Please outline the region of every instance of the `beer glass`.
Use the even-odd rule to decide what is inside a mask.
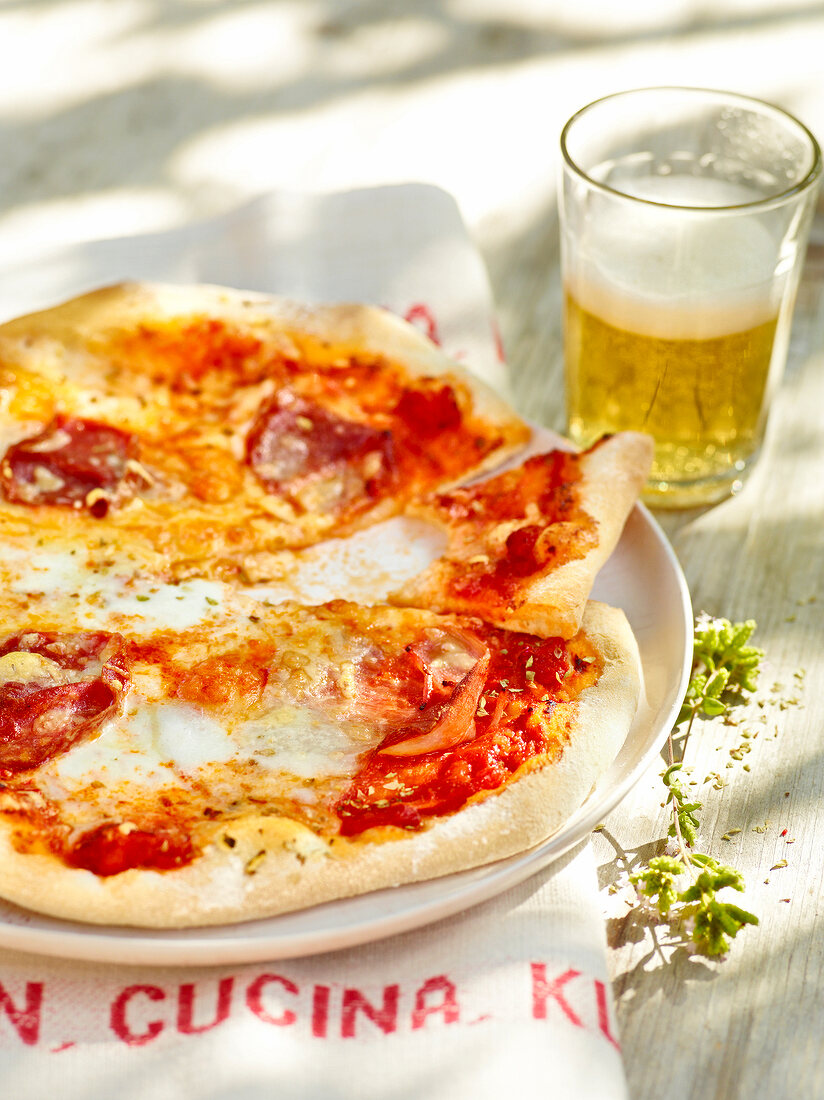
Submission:
[[[572,117],[562,132],[563,176],[559,199],[564,290],[564,338],[568,435],[582,447],[606,433],[630,428],[649,432],[655,440],[655,460],[644,498],[657,507],[687,507],[717,501],[740,487],[761,446],[771,394],[784,369],[794,301],[821,171],[821,152],[808,128],[781,109],[741,95],[694,88],[648,88],[614,94],[590,104]]]

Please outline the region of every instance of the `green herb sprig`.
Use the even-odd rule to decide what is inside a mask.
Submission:
[[[725,619],[714,619],[701,614],[696,621],[694,630],[692,674],[676,724],[689,720],[690,726],[698,712],[710,718],[725,714],[729,708],[729,700],[722,699],[722,695],[737,695],[740,699],[756,690],[760,661],[763,656],[763,650],[747,644],[756,627],[754,619],[733,623]]]
[[[733,938],[747,925],[758,925],[758,919],[754,914],[718,897],[720,891],[731,888],[741,893],[745,888],[742,875],[735,869],[721,864],[709,855],[694,851],[700,825],[698,816],[703,804],[691,798],[683,787],[679,775],[682,765],[673,761],[673,741],[669,737],[669,765],[662,775],[672,815],[668,836],[675,840],[677,852],[652,858],[648,865],[629,877],[638,892],[651,902],[674,934],[687,930],[698,951],[711,957],[728,953]],[[697,714],[712,718],[726,714],[730,706],[743,701],[756,689],[762,650],[747,644],[757,625],[753,620],[735,623],[702,615],[695,622],[692,674],[676,724],[688,723],[684,738],[688,737]],[[687,873],[691,883],[684,889],[679,889],[678,882]]]

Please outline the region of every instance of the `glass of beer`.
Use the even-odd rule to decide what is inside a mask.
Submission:
[[[564,333],[568,434],[579,446],[588,446],[603,434],[630,428],[649,432],[655,440],[655,460],[644,498],[654,506],[682,508],[712,503],[738,490],[762,443],[770,397],[784,369],[794,301],[821,173],[821,152],[809,129],[781,109],[744,96],[695,88],[648,88],[614,94],[590,104],[572,117],[562,132],[563,178],[559,199],[564,290]]]

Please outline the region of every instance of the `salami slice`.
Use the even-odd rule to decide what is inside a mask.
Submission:
[[[0,463],[0,490],[8,501],[28,505],[59,505],[86,509],[97,518],[103,518],[113,505],[119,504],[130,497],[137,478],[130,465],[137,457],[136,437],[125,431],[96,421],[58,416],[40,432],[11,446]]]
[[[69,750],[72,746],[96,733],[104,721],[116,712],[129,677],[119,661],[120,640],[118,636],[101,633],[58,634],[33,632],[7,638],[0,646],[0,769],[13,772],[35,767]]]
[[[341,511],[361,500],[366,506],[385,494],[393,484],[394,448],[391,433],[341,416],[289,391],[281,391],[262,405],[247,437],[246,450],[249,465],[268,492],[288,492],[291,498],[307,507],[311,505],[325,511]]]

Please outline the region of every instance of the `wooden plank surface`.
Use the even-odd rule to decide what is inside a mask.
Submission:
[[[766,651],[758,700],[740,712],[737,726],[718,721],[697,723],[684,752],[696,798],[704,802],[699,847],[743,871],[748,892],[737,900],[760,916],[759,928],[743,930],[726,961],[708,961],[668,937],[640,912],[627,874],[661,852],[669,821],[659,774],[666,762],[654,766],[595,839],[622,1043],[632,1099],[824,1096],[824,1054],[818,1026],[824,1006],[824,958],[820,934],[824,912],[824,727],[824,554],[824,215],[818,217],[798,299],[788,370],[772,410],[767,441],[753,476],[738,496],[709,510],[657,514],[682,563],[696,610],[734,619],[756,618],[756,640]],[[560,430],[564,424],[557,221],[549,210],[541,232],[520,243],[517,268],[508,254],[492,254],[489,262],[511,363],[515,400],[521,410]]]

